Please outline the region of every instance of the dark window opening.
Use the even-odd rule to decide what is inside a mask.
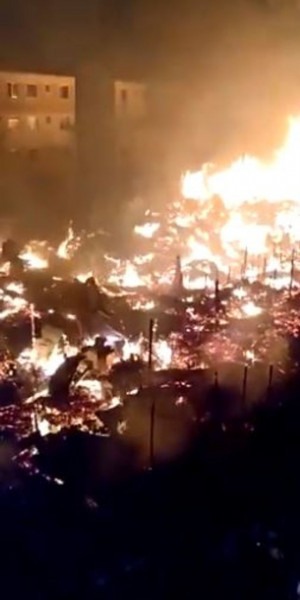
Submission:
[[[16,83],[8,83],[7,86],[7,91],[9,98],[15,99],[19,97],[19,85]]]
[[[28,86],[27,84],[27,96],[30,97],[34,98],[37,97],[37,86],[33,84],[29,84]]]
[[[61,86],[60,91],[60,97],[63,99],[68,99],[69,97],[69,87],[67,86]]]
[[[127,103],[128,97],[128,93],[126,89],[122,89],[121,92],[121,100],[123,105],[126,105]]]
[[[63,130],[70,130],[72,127],[72,122],[69,116],[62,118],[60,122],[60,129]]]

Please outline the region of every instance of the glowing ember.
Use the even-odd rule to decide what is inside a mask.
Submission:
[[[49,435],[49,434],[51,430],[50,425],[47,419],[43,418],[37,420],[37,424],[39,432],[42,437]]]
[[[103,387],[100,381],[96,380],[92,380],[84,379],[85,380],[80,380],[76,385],[77,388],[84,390],[89,393],[91,397],[98,401],[104,399],[104,396]]]
[[[154,309],[155,307],[155,302],[152,300],[147,300],[143,301],[141,298],[141,300],[137,300],[132,302],[131,306],[132,310],[139,311],[150,311]]]

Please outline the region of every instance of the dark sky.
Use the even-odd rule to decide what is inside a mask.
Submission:
[[[296,9],[300,3],[296,0],[116,0],[19,0],[0,0],[0,59],[4,60],[50,64],[63,68],[73,67],[83,58],[97,52],[102,56],[109,42],[111,52],[128,55],[128,60],[155,70],[192,71],[194,67],[220,69],[231,67],[231,61],[238,61],[233,55],[238,50],[246,54],[257,46],[269,46],[270,50],[283,43],[290,45],[297,41],[300,23],[300,10]]]

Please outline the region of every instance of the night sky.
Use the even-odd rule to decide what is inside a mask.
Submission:
[[[0,60],[15,63],[34,63],[60,69],[76,68],[78,62],[92,55],[105,56],[108,46],[111,53],[119,55],[121,63],[125,56],[138,69],[145,69],[157,72],[192,73],[194,68],[212,70],[229,69],[237,48],[247,58],[248,53],[264,46],[271,52],[276,52],[281,45],[300,45],[297,38],[300,24],[300,3],[296,0],[220,0],[173,0],[169,2],[160,0],[52,0],[48,2],[41,0],[0,0],[0,27],[1,31]]]

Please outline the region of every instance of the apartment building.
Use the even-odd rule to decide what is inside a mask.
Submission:
[[[76,124],[79,164],[81,175],[82,198],[88,198],[97,203],[102,201],[108,194],[128,196],[135,192],[136,183],[147,163],[148,126],[147,121],[149,115],[148,104],[148,88],[146,83],[128,78],[116,78],[102,71],[98,64],[94,65],[84,65],[76,78]]]
[[[0,146],[10,151],[36,153],[44,149],[60,148],[65,149],[72,149],[74,142],[75,104],[75,81],[74,77],[49,74],[42,74],[19,72],[0,72]]]
[[[76,79],[76,125],[78,140],[79,167],[81,171],[80,184],[82,188],[82,198],[90,198],[97,204],[103,204],[103,198],[112,191],[113,195],[118,194],[120,198],[129,198],[135,195],[154,195],[172,182],[178,184],[182,170],[182,165],[186,165],[186,153],[185,127],[180,116],[183,109],[186,93],[185,87],[176,82],[140,81],[125,77],[115,78],[102,70],[97,64],[83,66]]]

